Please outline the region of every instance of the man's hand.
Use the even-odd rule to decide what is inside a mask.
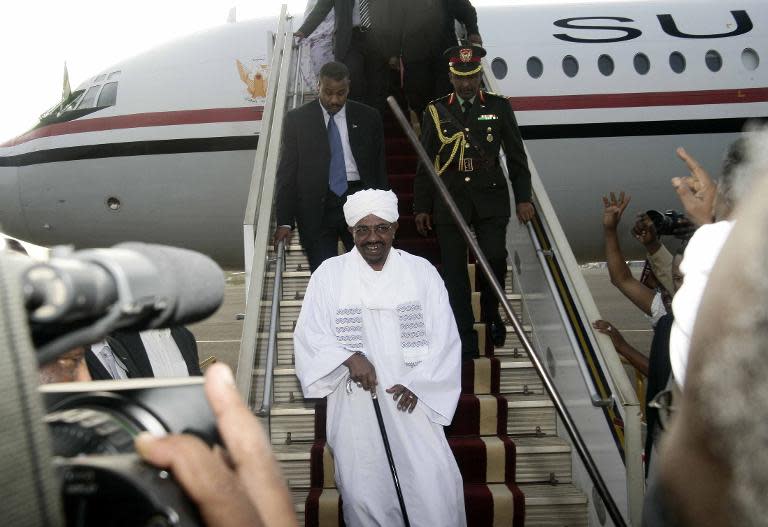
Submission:
[[[399,401],[397,406],[398,410],[405,411],[412,413],[418,402],[418,397],[412,392],[400,384],[397,384],[388,389],[384,390],[388,393],[393,394],[393,398],[395,401]]]
[[[516,214],[518,219],[520,223],[526,223],[534,218],[535,213],[535,209],[532,203],[528,202],[521,202],[516,205]]]
[[[599,332],[608,335],[611,339],[615,347],[618,347],[619,343],[625,342],[624,338],[620,331],[608,321],[600,319],[593,322],[592,326]]]
[[[614,192],[610,192],[610,196],[603,196],[604,211],[603,212],[603,224],[606,229],[615,230],[619,223],[622,215],[632,198],[623,192],[620,192],[618,200],[617,199]]]
[[[467,38],[471,44],[482,46],[482,39],[480,35],[478,34],[471,34],[467,35]]]
[[[343,364],[348,367],[352,381],[365,390],[370,391],[374,391],[377,384],[376,372],[372,363],[362,353],[355,353],[348,358]]]
[[[196,437],[184,434],[156,437],[144,432],[136,438],[135,445],[137,452],[144,460],[158,467],[170,469],[174,477],[199,509],[206,527],[234,527],[242,525],[296,527],[292,501],[278,465],[271,452],[270,443],[259,423],[239,396],[230,369],[222,364],[213,364],[205,375],[205,392],[217,421],[218,429],[228,453],[227,459],[220,450],[213,450]]]
[[[281,240],[285,240],[285,245],[289,245],[293,232],[290,227],[282,226],[278,226],[273,236],[273,242],[274,248],[277,252],[278,245]]]
[[[687,177],[674,177],[671,181],[683,205],[687,216],[697,225],[712,223],[714,216],[714,204],[716,193],[716,186],[705,169],[701,167],[697,160],[688,154],[683,147],[679,147],[676,151],[679,158],[684,161],[691,175]]]
[[[305,38],[307,38],[306,37],[303,32],[297,31],[293,33],[293,36],[299,40],[299,41]]]
[[[431,215],[427,213],[417,213],[414,218],[414,221],[416,226],[417,232],[421,235],[426,237],[431,229],[432,231]]]

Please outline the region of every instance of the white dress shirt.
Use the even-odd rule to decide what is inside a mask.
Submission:
[[[112,378],[116,380],[128,378],[127,369],[126,365],[116,356],[106,340],[103,340],[99,342],[91,345],[91,349],[95,356],[96,356]]]
[[[186,363],[171,333],[171,329],[146,330],[139,334],[148,356],[155,378],[170,377],[189,377],[189,372]]]
[[[346,117],[346,105],[334,115],[335,122],[340,134],[344,154],[344,158],[348,181],[359,181],[360,177],[355,159],[354,159],[349,142],[349,136]],[[330,115],[321,103],[321,108],[323,113],[326,130],[329,122]]]

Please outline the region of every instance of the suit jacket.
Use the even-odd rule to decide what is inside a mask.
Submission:
[[[372,43],[379,56],[384,57],[403,55],[410,61],[423,60],[435,53],[440,54],[448,47],[456,45],[456,36],[454,28],[454,19],[464,24],[469,34],[479,34],[476,11],[469,0],[384,0],[369,3],[372,23]],[[335,16],[334,53],[336,60],[343,60],[349,50],[352,39],[352,13],[354,0],[319,0],[298,31],[308,37],[334,8]]]
[[[107,338],[107,342],[115,355],[126,365],[128,378],[155,377],[145,348],[138,332],[130,331],[117,331]],[[190,376],[201,376],[198,353],[194,335],[184,327],[178,326],[171,328],[171,334],[179,349],[186,364]],[[90,350],[86,354],[86,362],[92,378],[96,380],[108,380],[113,378],[99,360]]]
[[[480,218],[500,216],[509,217],[511,212],[507,185],[498,160],[499,149],[503,146],[510,180],[514,193],[516,203],[531,201],[531,180],[521,136],[512,110],[506,97],[480,92],[469,112],[463,133],[469,144],[464,153],[465,158],[473,158],[475,169],[471,172],[460,171],[458,165],[458,153],[441,176],[464,218],[468,219],[473,209]],[[420,165],[414,183],[414,212],[433,213],[433,221],[437,223],[454,223],[449,211],[437,194],[426,168]],[[432,160],[439,155],[441,167],[448,160],[453,146],[442,147],[431,113],[426,111],[423,118],[421,143]],[[456,125],[463,122],[463,109],[454,93],[433,101],[430,105],[439,104],[455,118],[451,119],[445,114],[440,116],[439,125],[444,136],[449,137],[462,130]]]
[[[288,112],[285,117],[280,157],[276,177],[276,220],[278,225],[288,225],[292,227],[297,223],[304,239],[315,239],[319,230],[323,215],[329,182],[330,148],[320,101],[316,100]],[[348,100],[346,104],[346,118],[350,147],[357,166],[363,188],[388,189],[384,152],[383,129],[381,118],[376,110],[363,104]]]

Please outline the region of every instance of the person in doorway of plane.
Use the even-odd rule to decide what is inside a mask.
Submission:
[[[532,202],[531,179],[520,131],[507,98],[481,91],[482,73],[481,59],[487,52],[480,46],[468,45],[450,48],[444,54],[448,62],[454,92],[429,104],[423,118],[421,142],[466,222],[472,226],[481,249],[489,262],[496,278],[504,286],[507,267],[506,232],[511,212],[509,191],[499,160],[499,151],[503,146],[515,200],[517,217],[520,222],[527,222],[534,217],[535,211]],[[437,194],[426,167],[419,165],[414,184],[414,211],[417,231],[425,237],[434,226],[440,246],[444,278],[462,341],[462,356],[466,360],[479,356],[478,338],[475,332],[467,265],[467,245],[446,204]],[[498,310],[499,301],[485,280],[480,289],[483,319],[489,327],[491,339],[496,347],[504,346],[506,329]]]

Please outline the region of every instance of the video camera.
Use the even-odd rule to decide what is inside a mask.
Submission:
[[[60,525],[63,510],[66,525],[91,526],[131,526],[202,525],[197,510],[166,471],[144,464],[133,451],[133,438],[143,430],[155,434],[192,433],[210,444],[218,443],[217,425],[203,392],[201,378],[155,380],[141,379],[46,385],[37,389],[37,367],[76,347],[90,345],[117,329],[145,330],[195,322],[212,314],[223,301],[224,279],[220,268],[209,258],[191,250],[129,242],[112,248],[63,253],[57,250],[48,262],[38,263],[0,253],[0,336],[0,385],[4,422],[0,437],[1,487],[13,487],[13,492],[4,492],[4,525]]]
[[[671,235],[681,239],[686,240],[690,238],[695,230],[695,226],[690,221],[684,214],[673,210],[669,210],[662,212],[655,210],[647,210],[645,213],[653,223],[657,235]]]

